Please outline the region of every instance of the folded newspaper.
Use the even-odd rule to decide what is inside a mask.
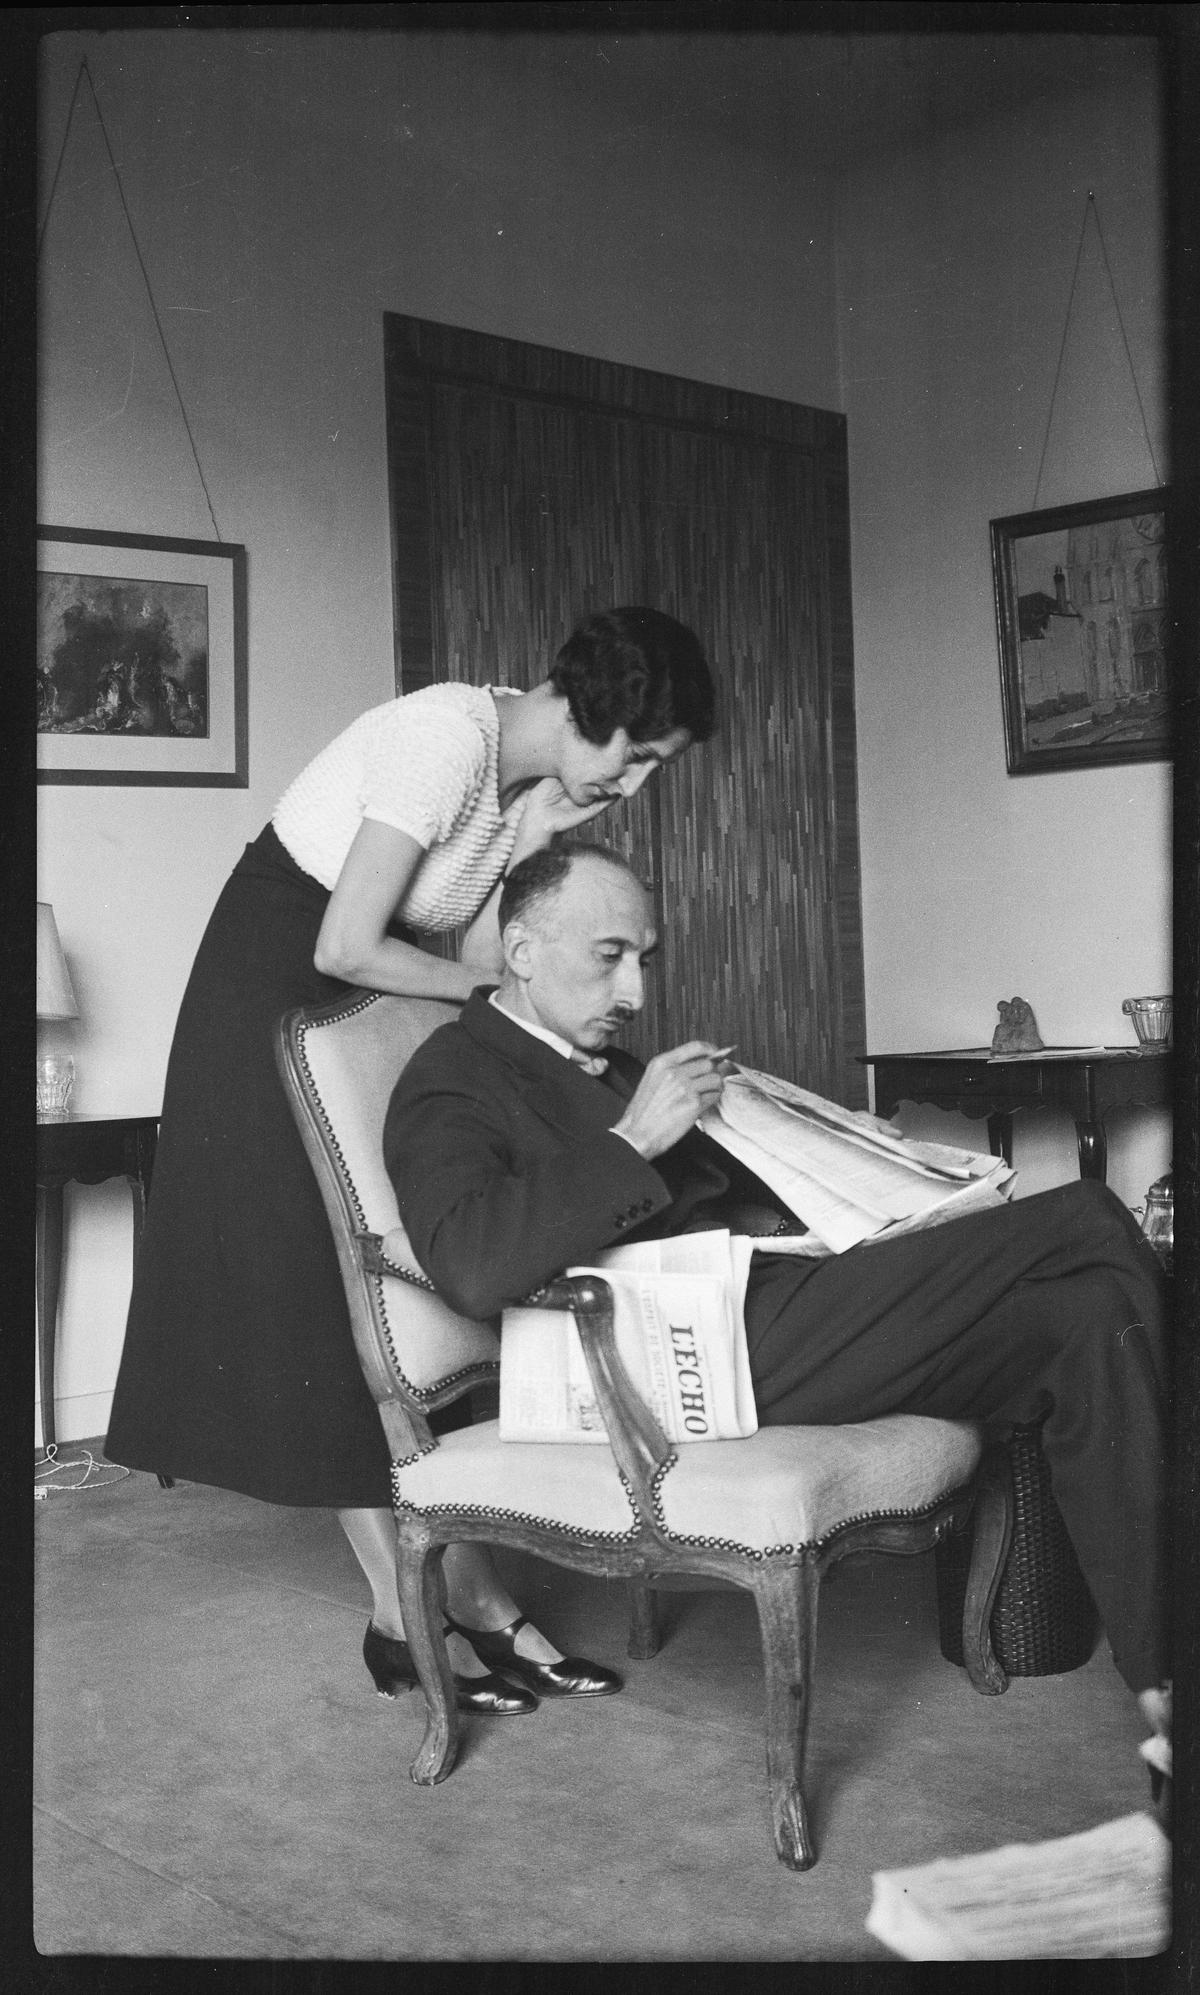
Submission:
[[[745,1336],[743,1307],[753,1242],[724,1231],[709,1231],[607,1250],[592,1267],[570,1267],[567,1274],[601,1273],[613,1288],[616,1348],[636,1388],[672,1442],[740,1438],[758,1430]],[[607,1442],[607,1434],[572,1314],[518,1306],[504,1311],[501,1337],[500,1439]]]
[[[601,1273],[613,1286],[616,1345],[633,1382],[672,1443],[743,1437],[757,1430],[742,1311],[753,1249],[821,1257],[938,1224],[1004,1202],[1003,1188],[1014,1175],[1001,1159],[937,1144],[909,1141],[875,1116],[845,1109],[778,1078],[740,1067],[726,1082],[720,1103],[700,1120],[706,1133],[751,1169],[807,1230],[757,1239],[712,1230],[611,1249],[588,1268],[568,1267],[567,1274]],[[504,1441],[606,1441],[607,1435],[573,1317],[569,1313],[517,1307],[502,1314],[500,1435]]]

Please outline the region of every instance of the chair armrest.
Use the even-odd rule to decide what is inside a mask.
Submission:
[[[672,1453],[671,1444],[635,1387],[620,1356],[615,1337],[612,1288],[601,1277],[577,1276],[558,1278],[526,1299],[524,1306],[572,1312],[615,1459],[632,1490],[640,1512],[652,1523],[653,1480]],[[360,1230],[355,1237],[365,1272],[395,1277],[436,1295],[435,1285],[422,1271],[390,1259],[380,1235]]]
[[[619,1354],[615,1336],[612,1287],[599,1275],[561,1277],[529,1299],[526,1306],[572,1311],[590,1375],[618,1467],[628,1483],[645,1523],[653,1525],[653,1487],[655,1478],[674,1452],[663,1430],[639,1394]]]

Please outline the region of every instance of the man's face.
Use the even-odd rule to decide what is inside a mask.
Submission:
[[[644,1000],[644,963],[657,945],[648,896],[634,878],[604,862],[578,858],[558,892],[524,923],[513,924],[506,937],[509,968],[521,1005],[536,1022],[586,1051],[605,1046],[622,1024],[641,1010]]]

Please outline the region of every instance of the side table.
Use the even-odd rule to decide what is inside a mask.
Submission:
[[[1110,1109],[1124,1105],[1161,1106],[1170,1104],[1173,1064],[1170,1053],[1146,1054],[1135,1048],[1047,1051],[993,1062],[987,1048],[858,1056],[860,1063],[874,1069],[876,1113],[886,1120],[904,1100],[950,1109],[975,1119],[987,1116],[990,1149],[1012,1166],[1012,1116],[1017,1109],[1066,1108],[1075,1120],[1080,1177],[1105,1183],[1108,1151],[1103,1119]]]
[[[55,1446],[55,1348],[62,1262],[64,1186],[71,1181],[93,1184],[124,1175],[133,1195],[134,1223],[133,1251],[135,1266],[156,1149],[158,1117],[72,1115],[37,1123],[36,1162],[36,1299],[43,1438],[47,1451]]]

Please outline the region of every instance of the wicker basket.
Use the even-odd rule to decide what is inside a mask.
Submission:
[[[1049,1472],[1041,1446],[1041,1424],[1014,1426],[1007,1440],[1014,1495],[1014,1534],[991,1618],[992,1643],[1001,1664],[1009,1676],[1035,1676],[1062,1673],[1081,1666],[1092,1655],[1099,1619],[1050,1488]],[[970,1554],[970,1534],[962,1533],[939,1545],[936,1551],[939,1640],[942,1654],[954,1664],[963,1664],[962,1618]]]

